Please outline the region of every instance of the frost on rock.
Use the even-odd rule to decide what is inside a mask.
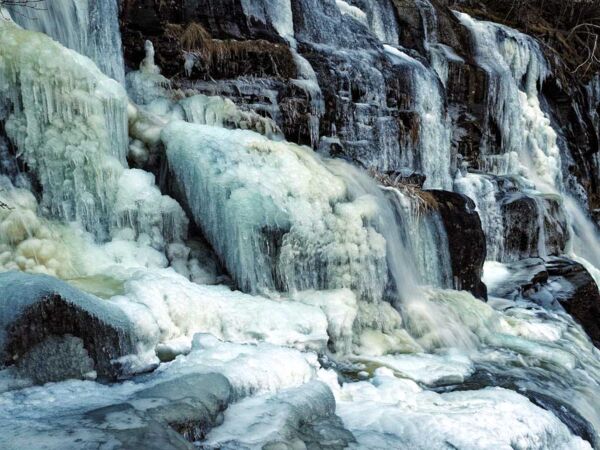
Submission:
[[[126,225],[132,228],[135,234],[162,235],[167,242],[183,239],[187,230],[187,220],[183,211],[174,201],[164,198],[156,187],[151,176],[142,177],[126,169],[127,135],[127,98],[124,90],[117,82],[104,76],[89,59],[63,47],[43,34],[23,30],[6,20],[0,23],[0,91],[5,98],[6,128],[8,136],[21,153],[24,161],[36,176],[43,190],[42,206],[50,215],[67,222],[76,220],[102,240]],[[142,183],[145,194],[135,199],[135,204],[127,202],[129,194],[118,189],[129,189],[133,183]],[[125,197],[126,203],[118,204]]]
[[[219,96],[210,96],[199,94],[192,90],[184,92],[172,90],[170,81],[160,74],[160,69],[154,62],[154,48],[152,42],[146,40],[145,47],[146,54],[137,71],[133,71],[127,74],[127,91],[132,101],[143,108],[130,114],[130,124],[132,124],[132,135],[148,144],[156,144],[158,140],[157,129],[159,134],[161,129],[169,121],[178,119],[193,123],[229,128],[236,128],[253,130],[270,138],[282,138],[282,132],[274,121],[253,111],[245,111],[241,109],[230,100]]]
[[[236,130],[232,131],[174,121],[166,127],[162,136],[166,146],[169,166],[174,174],[194,217],[240,287],[251,293],[276,291],[291,292],[312,289],[352,288],[359,296],[373,299],[380,298],[387,282],[386,241],[371,224],[377,214],[377,205],[370,194],[351,198],[344,180],[336,176],[308,149],[284,142],[271,141],[255,133]]]
[[[409,139],[403,139],[403,148],[401,160],[402,166],[411,168],[424,174],[426,178],[424,187],[430,189],[449,189],[451,185],[451,135],[449,118],[446,112],[442,87],[437,76],[434,71],[426,67],[422,63],[396,48],[389,45],[384,45],[385,53],[391,63],[404,68],[409,74],[412,93],[410,100],[412,109],[417,113],[419,118],[418,137],[415,143]]]

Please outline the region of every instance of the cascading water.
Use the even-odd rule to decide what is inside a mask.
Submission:
[[[401,151],[402,155],[401,164],[423,173],[427,177],[424,186],[431,189],[436,188],[448,189],[451,185],[451,158],[450,145],[451,133],[449,127],[449,119],[446,113],[439,81],[435,74],[418,61],[397,49],[386,45],[385,47],[387,55],[392,62],[408,69],[412,86],[414,104],[412,106],[419,116],[419,130],[417,142],[413,145],[407,140]]]
[[[600,354],[578,323],[551,297],[571,290],[566,279],[556,279],[534,295],[518,294],[485,302],[454,288],[457,252],[470,249],[474,227],[485,229],[488,261],[504,261],[564,254],[567,215],[573,227],[572,251],[595,264],[600,254],[595,229],[578,204],[564,193],[557,136],[541,106],[540,85],[549,69],[535,40],[510,29],[458,15],[476,40],[477,61],[491,76],[487,121],[500,123],[502,146],[495,148],[483,137],[481,172],[451,171],[451,126],[445,106],[446,62],[456,56],[438,44],[436,6],[428,1],[416,1],[425,27],[431,68],[401,49],[393,1],[323,0],[323,10],[358,35],[371,32],[395,74],[408,74],[412,90],[406,101],[420,122],[412,147],[393,143],[369,156],[380,170],[393,160],[426,175],[425,188],[451,188],[475,200],[473,204],[454,192],[427,191],[404,181],[402,172],[370,173],[285,140],[276,120],[221,97],[203,95],[161,75],[149,41],[140,70],[129,73],[123,86],[104,75],[84,53],[109,72],[113,48],[78,46],[71,40],[98,26],[118,37],[115,27],[72,19],[64,37],[57,33],[57,17],[84,14],[87,2],[56,2],[37,23],[0,21],[0,133],[0,172],[0,249],[0,270],[50,274],[54,278],[10,272],[0,274],[0,447],[96,448],[108,442],[138,448],[191,448],[183,436],[201,448],[246,448],[569,449],[600,448]],[[323,116],[331,105],[322,102],[320,80],[300,36],[294,33],[303,2],[242,0],[245,25],[265,24],[294,49],[302,84],[315,94],[314,114]],[[387,88],[382,73],[366,64],[371,56],[367,50],[344,64],[357,63],[382,94]],[[118,20],[111,1],[94,3],[106,23]],[[499,265],[489,287],[511,282],[508,269]],[[314,46],[323,58],[352,51]],[[119,373],[107,381],[103,351]],[[164,173],[165,196],[148,170]],[[535,211],[525,227],[519,220],[520,207]],[[396,133],[393,120],[379,110],[373,114]],[[364,120],[371,106],[363,102],[357,108]],[[28,28],[47,32],[72,50]],[[326,33],[314,22],[312,32],[322,39]],[[113,382],[122,376],[136,376],[135,382]],[[356,122],[359,137],[372,132]],[[320,139],[318,126],[313,127],[313,145]],[[463,255],[463,264],[482,269]],[[482,218],[471,221],[474,207]],[[385,95],[370,100],[385,103]],[[358,95],[345,85],[349,97]]]
[[[498,125],[502,138],[499,154],[491,148],[487,138],[483,138],[483,168],[499,175],[509,174],[525,178],[521,183],[529,186],[522,190],[533,189],[538,192],[560,195],[572,228],[573,251],[598,268],[597,252],[600,247],[600,238],[597,230],[580,206],[565,189],[561,167],[561,160],[557,137],[550,120],[541,107],[542,101],[540,90],[550,69],[538,44],[533,38],[506,27],[488,22],[480,22],[462,13],[456,13],[463,26],[468,28],[474,41],[479,65],[487,71],[491,79],[488,94],[489,113]],[[481,207],[483,223],[487,225],[486,235],[491,248],[489,259],[502,260],[502,243],[497,241],[499,226],[499,205],[494,204],[494,188],[486,181],[468,182],[479,176],[470,174],[464,178],[459,175],[454,188],[472,197]],[[544,210],[534,192],[537,207],[537,222],[544,222]],[[544,244],[545,238],[540,235],[538,255],[543,256],[549,254]],[[481,182],[488,186],[477,193],[475,186]],[[538,226],[539,232],[544,233],[544,226]]]
[[[395,188],[384,188],[398,218],[399,229],[402,234],[402,241],[409,255],[408,259],[416,264],[416,272],[419,284],[432,286],[440,288],[451,288],[453,283],[447,235],[440,215],[433,205],[427,204],[428,199],[427,194],[419,195],[401,191]]]

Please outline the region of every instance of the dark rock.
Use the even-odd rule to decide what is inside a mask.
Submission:
[[[456,193],[438,190],[424,191],[430,193],[434,198],[437,204],[435,206],[442,217],[448,238],[455,288],[469,291],[475,296],[482,299],[487,299],[487,288],[481,280],[486,253],[486,242],[479,215],[476,211],[473,201],[467,197]]]
[[[504,261],[512,261],[532,257],[556,256],[564,253],[569,236],[567,218],[559,198],[548,196],[533,196],[519,192],[508,194],[502,201],[502,210],[504,229]]]
[[[580,323],[596,347],[600,348],[600,294],[597,284],[587,270],[581,264],[565,258],[551,258],[546,263],[550,281],[556,281],[562,285],[566,285],[567,288],[556,294],[558,300],[564,308],[576,321]]]
[[[35,346],[19,359],[16,364],[20,375],[26,378],[30,378],[34,383],[41,384],[60,381],[67,379],[76,379],[95,378],[94,362],[89,356],[83,345],[82,339],[68,335],[59,337],[51,336]]]
[[[516,299],[520,296],[527,297],[538,291],[540,285],[547,283],[548,279],[548,274],[544,260],[540,258],[529,258],[507,264],[507,268],[510,273],[509,277],[498,285],[490,289],[488,293],[492,296],[500,298],[512,299]],[[545,305],[551,307],[556,305]]]
[[[59,280],[45,275],[32,275],[19,272],[0,273],[0,364],[7,366],[17,363],[23,359],[20,365],[21,369],[40,367],[39,364],[50,364],[51,360],[41,362],[38,353],[44,349],[66,350],[69,346],[61,336],[70,336],[81,341],[85,350],[94,364],[94,369],[100,378],[113,379],[127,374],[127,369],[116,360],[135,352],[132,325],[129,320],[117,306],[82,292]],[[71,376],[75,368],[67,365],[62,369],[58,366],[46,367],[46,375],[29,374],[35,378],[41,376],[40,381],[51,380],[56,381],[62,374],[66,377]]]

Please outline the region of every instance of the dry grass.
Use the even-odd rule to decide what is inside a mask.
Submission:
[[[379,172],[373,169],[369,169],[369,175],[377,181],[381,185],[397,189],[409,197],[418,200],[419,204],[419,211],[435,210],[438,208],[439,204],[434,195],[429,192],[422,190],[420,186],[400,181],[387,174]]]
[[[184,52],[191,53],[199,59],[207,72],[216,71],[225,71],[229,68],[237,72],[241,67],[236,67],[236,62],[247,65],[247,70],[263,70],[268,73],[281,78],[294,78],[297,74],[296,64],[290,51],[286,45],[273,43],[263,40],[250,40],[242,41],[213,39],[209,32],[200,24],[193,22],[184,26],[177,24],[168,24],[166,28],[167,37],[177,40]],[[253,68],[253,62],[257,62]]]

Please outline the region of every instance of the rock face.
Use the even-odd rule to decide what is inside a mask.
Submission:
[[[449,241],[453,275],[456,288],[469,291],[478,298],[487,299],[487,288],[481,280],[484,262],[486,258],[486,242],[479,216],[475,209],[474,202],[464,195],[445,191],[434,190],[428,191],[436,200],[438,209],[444,222]]]
[[[117,359],[135,352],[131,323],[119,308],[90,295],[84,293],[55,278],[43,275],[33,275],[17,272],[0,273],[0,362],[5,367],[16,363],[23,375],[31,376],[38,382],[55,381],[95,371],[101,379],[114,379],[127,373]],[[75,358],[76,353],[83,358]],[[67,354],[73,357],[62,358]],[[73,359],[73,364],[68,363]]]
[[[548,309],[558,309],[563,308],[581,325],[593,342],[596,347],[600,348],[600,296],[597,284],[584,266],[579,263],[564,257],[552,257],[544,259],[536,258],[523,259],[506,265],[511,275],[503,282],[494,288],[490,294],[498,297],[516,299],[521,296],[541,304]]]
[[[561,204],[556,198],[548,197],[534,197],[518,192],[505,197],[502,202],[502,210],[504,229],[504,250],[505,260],[515,260],[532,257],[557,256],[564,253],[569,236],[568,227],[566,216]]]

